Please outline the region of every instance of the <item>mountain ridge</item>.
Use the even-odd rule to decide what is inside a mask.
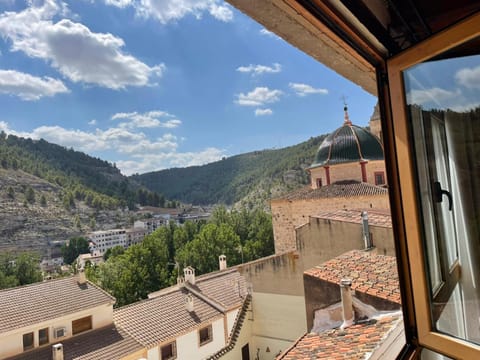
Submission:
[[[151,190],[163,193],[166,197],[187,203],[202,205],[222,203],[228,205],[240,204],[252,208],[258,206],[267,207],[268,200],[273,196],[277,196],[307,184],[309,180],[305,169],[312,164],[316,152],[320,144],[327,135],[320,135],[298,144],[279,149],[269,149],[254,151],[237,155],[204,165],[181,168],[173,168],[129,176],[133,180]]]

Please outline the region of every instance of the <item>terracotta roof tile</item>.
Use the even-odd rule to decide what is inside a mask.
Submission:
[[[311,217],[314,218],[329,219],[327,220],[341,221],[362,224],[362,212],[365,210],[359,209],[340,209],[338,210],[321,212]],[[368,216],[368,221],[369,225],[392,228],[392,224],[390,212],[389,210],[371,209],[367,210]]]
[[[278,360],[309,359],[337,359],[360,360],[367,359],[398,326],[402,326],[402,316],[399,314],[392,314],[376,319],[372,319],[365,322],[353,325],[344,329],[336,329],[325,331],[319,334],[311,333],[306,334],[298,340],[291,348],[287,350],[277,358]]]
[[[344,278],[351,278],[353,291],[365,293],[399,304],[401,303],[398,275],[395,257],[382,255],[378,255],[363,251],[357,250],[353,250],[328,261],[318,266],[311,268],[303,273],[332,283],[339,284],[340,280]]]
[[[77,281],[77,277],[70,277],[57,280],[53,280],[4,290],[0,291],[0,333],[6,332],[18,328],[56,318],[105,304],[114,303],[115,299],[99,288],[88,282],[83,285],[79,285]],[[64,296],[68,293],[68,297]]]
[[[303,200],[327,198],[346,197],[377,195],[387,195],[388,191],[386,188],[363,182],[339,182],[313,189],[309,186],[300,189],[289,193],[273,200]]]
[[[212,306],[210,303],[190,292],[194,297],[194,313],[187,312],[185,305],[185,297],[189,292],[188,288],[175,286],[152,294],[154,297],[123,307],[114,310],[114,323],[123,329],[135,339],[146,347],[150,347],[202,326],[210,323],[216,318],[223,315],[216,306]],[[241,308],[246,294],[245,281],[237,270],[227,270],[197,278],[196,286],[191,286],[205,297],[224,307],[232,308],[236,306]]]
[[[64,358],[70,360],[113,360],[118,359],[142,349],[142,345],[126,334],[123,330],[119,329],[112,325],[80,335],[62,341],[64,353]],[[52,350],[51,346],[46,346],[36,350],[30,351],[7,359],[9,360],[52,360]]]

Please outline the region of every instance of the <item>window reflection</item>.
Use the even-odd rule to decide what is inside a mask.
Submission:
[[[480,55],[426,62],[415,66],[404,72],[405,90],[416,156],[417,183],[423,224],[425,249],[430,288],[433,328],[441,332],[480,344],[480,296],[478,275],[480,271],[479,257],[480,183]]]

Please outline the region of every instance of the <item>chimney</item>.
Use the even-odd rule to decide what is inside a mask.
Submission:
[[[192,312],[194,312],[194,300],[192,295],[191,294],[187,294],[185,298],[185,302],[186,310],[191,313]]]
[[[78,272],[78,283],[79,285],[83,285],[86,284],[86,277],[85,272],[83,268],[80,268]]]
[[[185,281],[190,283],[191,285],[195,285],[195,270],[193,267],[187,266],[189,267],[184,268],[184,275]]]
[[[220,270],[224,270],[228,267],[227,266],[226,256],[222,254],[222,255],[219,256],[219,268]]]
[[[353,303],[351,287],[352,283],[351,279],[342,279],[340,282],[341,293],[342,309],[343,319],[343,323],[341,326],[342,329],[348,327],[352,325],[354,321],[354,316]]]
[[[63,345],[60,343],[59,343],[52,346],[52,360],[64,360]]]
[[[362,234],[364,241],[365,246],[365,250],[369,250],[372,249],[373,245],[371,239],[369,231],[368,217],[368,213],[366,211],[362,211]]]

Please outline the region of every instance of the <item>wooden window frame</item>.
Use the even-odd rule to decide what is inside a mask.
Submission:
[[[32,330],[32,332],[25,333],[22,335],[22,339],[23,351],[27,351],[33,349],[35,346],[35,334]],[[31,336],[31,345],[26,346],[25,343],[26,336]]]
[[[93,329],[93,320],[91,315],[76,319],[72,321],[72,335],[75,335],[80,334]],[[90,327],[86,328],[81,327],[79,331],[78,328],[75,328],[75,324],[77,324],[80,322],[86,322],[87,319],[89,322],[89,326]]]
[[[44,345],[49,344],[50,340],[49,328],[47,327],[38,330],[38,338],[39,346],[40,346]],[[46,341],[42,342],[42,337],[40,336],[40,332],[42,331],[46,331]]]
[[[416,320],[415,326],[419,344],[436,352],[455,358],[469,359],[480,358],[480,346],[451,336],[434,331],[432,327],[432,310],[429,299],[430,298],[427,274],[428,270],[425,265],[425,254],[422,241],[422,231],[421,217],[418,206],[419,202],[416,186],[413,148],[409,128],[402,74],[403,71],[415,65],[428,60],[476,37],[480,36],[480,13],[477,13],[447,29],[412,47],[387,61],[390,103],[393,118],[392,122],[394,135],[393,143],[401,195],[400,199],[403,216],[404,228],[399,240],[406,245],[407,255],[409,280],[412,286],[411,291]],[[409,161],[401,161],[397,159],[408,159]]]
[[[202,346],[207,344],[213,341],[213,329],[211,324],[209,325],[199,329],[198,332],[198,336],[199,346]],[[208,337],[207,339],[202,341],[202,339],[201,332],[206,330],[207,331]]]
[[[160,347],[160,359],[163,360],[173,360],[177,358],[177,352],[176,341],[174,341],[169,343],[168,343]],[[162,350],[163,349],[167,347],[171,347],[172,349],[172,356],[168,357],[163,357]]]
[[[374,175],[375,185],[379,186],[384,185],[386,184],[385,177],[385,173],[382,171],[377,171],[373,173],[375,174]],[[382,180],[382,182],[380,183],[377,182],[377,176],[381,176]]]

